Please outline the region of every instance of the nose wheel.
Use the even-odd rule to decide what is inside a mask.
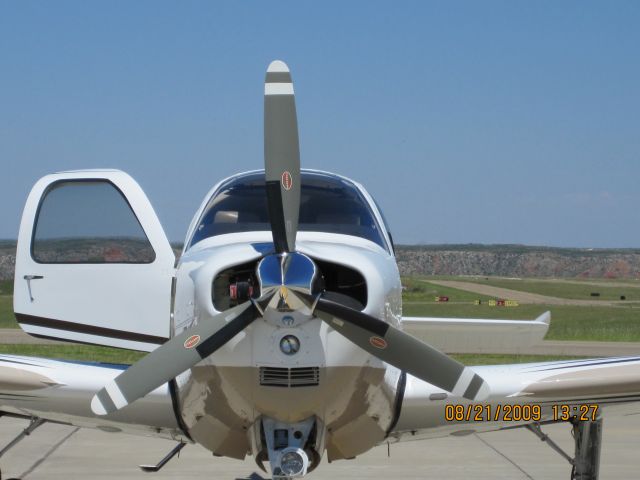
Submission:
[[[256,459],[268,459],[273,479],[280,480],[299,478],[304,476],[316,466],[320,459],[318,452],[324,450],[318,443],[323,435],[318,435],[318,430],[322,429],[315,417],[311,417],[301,422],[293,423],[284,423],[268,417],[263,417],[260,425],[256,425],[256,433],[260,430],[260,444],[253,445],[261,452],[256,455]]]

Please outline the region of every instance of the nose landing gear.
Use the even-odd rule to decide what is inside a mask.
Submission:
[[[320,460],[323,449],[324,426],[317,418],[311,417],[301,422],[293,423],[285,423],[264,416],[261,421],[257,422],[252,429],[252,449],[257,462],[268,458],[273,479],[282,480],[302,477],[315,468]]]

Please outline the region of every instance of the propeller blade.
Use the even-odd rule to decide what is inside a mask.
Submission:
[[[92,398],[91,410],[97,415],[106,415],[122,408],[147,394],[196,364],[217,350],[250,324],[259,316],[259,310],[249,301],[216,315],[210,320],[194,325],[151,352],[111,381]]]
[[[408,334],[376,318],[341,304],[319,297],[313,314],[319,317],[348,339],[366,351],[389,364],[427,382],[451,393],[455,396],[460,396],[470,400],[481,401],[487,398],[490,392],[487,383],[471,369],[436,349]]]
[[[276,253],[291,252],[295,250],[295,242],[298,225],[300,202],[300,166],[298,133],[295,100],[292,81],[288,67],[284,62],[276,60],[269,65],[265,80],[264,115],[264,146],[266,189],[270,222]]]

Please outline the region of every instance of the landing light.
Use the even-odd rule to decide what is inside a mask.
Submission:
[[[303,449],[290,447],[283,450],[280,459],[280,468],[283,475],[290,477],[300,476],[305,474],[307,470],[309,461],[307,456]]]

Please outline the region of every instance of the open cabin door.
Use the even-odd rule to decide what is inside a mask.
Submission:
[[[127,173],[111,170],[54,173],[40,179],[31,190],[22,217],[17,246],[14,291],[14,313],[23,330],[36,336],[145,351],[151,351],[170,337],[171,295],[175,256],[151,204],[140,186]]]

